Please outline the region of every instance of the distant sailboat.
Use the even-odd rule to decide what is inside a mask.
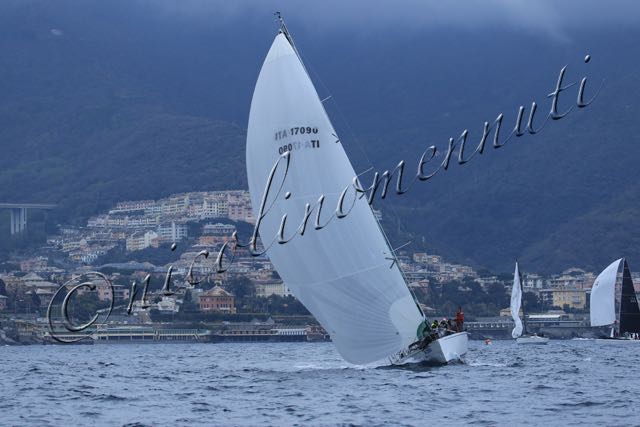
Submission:
[[[512,332],[512,336],[516,341],[517,344],[547,344],[550,338],[539,336],[536,334],[527,334],[526,321],[526,316],[524,304],[522,298],[523,294],[522,281],[518,264],[516,261],[511,297],[511,302],[510,306],[512,316],[514,320],[515,326]],[[523,313],[523,320],[520,319],[519,313],[521,308]]]
[[[640,342],[638,338],[640,333],[640,310],[634,288],[627,260],[622,258],[615,261],[599,274],[592,287],[590,299],[590,319],[592,327],[610,326],[609,334],[605,339],[609,339]],[[621,265],[623,265],[622,282],[618,282],[618,275]]]
[[[246,155],[248,183],[254,211],[259,212],[267,179],[275,163],[283,152],[290,152],[290,164],[281,195],[274,190],[268,202],[269,212],[261,221],[259,232],[262,241],[267,247],[277,234],[284,214],[288,219],[287,236],[292,235],[305,214],[305,204],[316,207],[303,236],[298,235],[286,244],[273,244],[268,251],[269,258],[288,287],[329,333],[338,351],[347,361],[357,364],[381,362],[396,364],[425,361],[444,363],[458,359],[467,352],[468,338],[466,331],[441,337],[434,333],[406,283],[384,234],[366,199],[351,193],[345,198],[344,207],[348,215],[339,219],[335,218],[322,229],[314,230],[318,199],[324,194],[322,224],[328,220],[344,189],[351,185],[356,174],[341,144],[285,25],[281,21],[281,27],[265,59],[254,90],[248,125]]]

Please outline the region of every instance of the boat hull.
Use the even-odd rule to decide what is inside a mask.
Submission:
[[[548,343],[550,338],[546,337],[542,337],[534,335],[532,336],[522,336],[517,338],[516,341],[517,344],[538,345],[544,345]]]
[[[431,343],[425,349],[411,355],[394,363],[397,365],[419,363],[442,365],[443,364],[462,362],[462,358],[468,351],[468,332],[461,332],[442,337]]]

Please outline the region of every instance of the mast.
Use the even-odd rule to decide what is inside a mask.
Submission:
[[[622,299],[623,301],[622,292],[622,282],[620,285],[620,293],[618,293],[618,287],[614,285],[614,298],[617,305],[616,310],[616,321],[612,328],[612,333],[613,337],[619,337],[621,333],[620,327],[621,323],[622,309]],[[621,265],[624,265],[626,260],[625,258],[622,258],[622,262]],[[616,285],[618,280],[618,274],[616,274]],[[624,277],[624,266],[622,269]]]
[[[279,11],[276,11],[274,14],[280,26],[280,30],[291,44],[293,46],[294,44],[289,32],[284,21],[284,19]]]
[[[284,19],[279,11],[277,11],[273,14],[276,16],[276,19],[280,26],[279,32],[283,34],[293,49],[301,63],[307,75],[310,79],[310,75],[308,72],[300,54],[286,25]]]

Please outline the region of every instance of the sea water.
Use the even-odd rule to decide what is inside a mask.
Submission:
[[[81,346],[77,345],[0,347],[0,425],[40,426],[95,425],[151,425],[155,426],[200,425],[504,425],[584,426],[589,425],[623,426],[640,425],[640,343],[610,343],[595,341],[552,341],[546,346],[520,346],[511,341],[496,341],[490,345],[472,340],[465,364],[436,367],[363,367],[351,365],[342,360],[331,343],[134,344]]]

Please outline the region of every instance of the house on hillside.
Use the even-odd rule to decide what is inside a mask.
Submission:
[[[216,285],[215,287],[199,296],[198,301],[199,309],[203,312],[207,312],[236,313],[235,302],[234,295],[226,291],[222,288]]]

